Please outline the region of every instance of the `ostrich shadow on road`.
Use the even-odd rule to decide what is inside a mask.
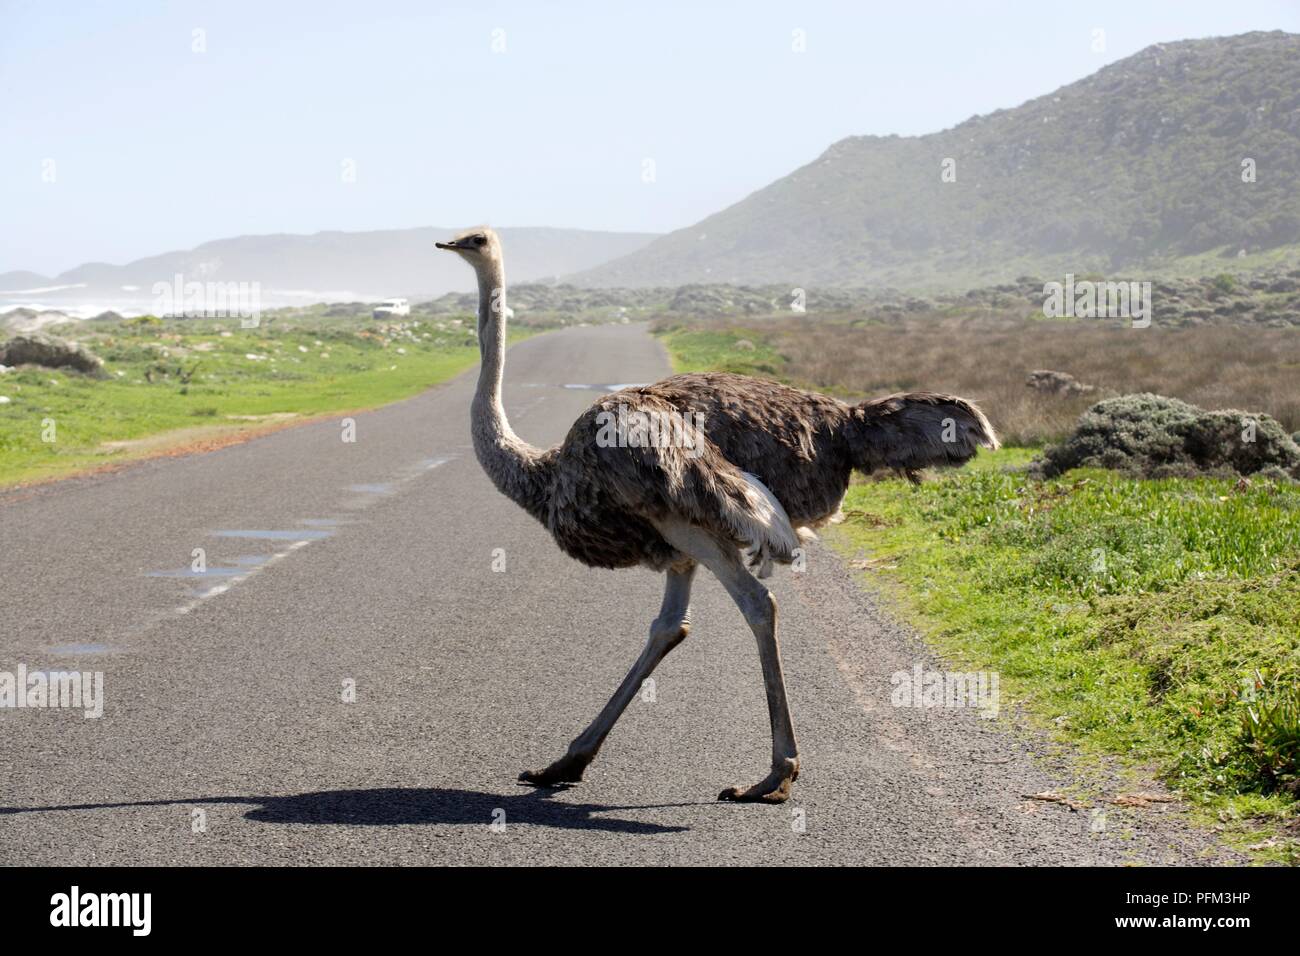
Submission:
[[[23,807],[0,807],[0,815],[163,806],[198,806],[214,804],[255,805],[245,815],[245,819],[260,823],[350,826],[447,825],[489,825],[499,818],[498,811],[504,811],[506,825],[523,825],[644,835],[684,832],[690,828],[599,816],[608,812],[697,806],[691,803],[627,806],[558,802],[551,799],[559,790],[532,789],[512,795],[446,788],[377,788],[331,790],[279,796],[235,796]]]

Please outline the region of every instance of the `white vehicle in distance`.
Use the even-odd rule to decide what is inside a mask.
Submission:
[[[378,319],[406,316],[410,315],[410,308],[408,300],[404,298],[394,298],[381,301],[373,308],[372,317]]]

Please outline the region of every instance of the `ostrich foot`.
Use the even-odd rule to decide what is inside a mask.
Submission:
[[[792,783],[797,779],[799,771],[799,763],[797,758],[786,758],[776,763],[769,775],[757,784],[746,789],[731,787],[722,791],[717,798],[721,801],[744,802],[783,803],[789,798]]]
[[[539,787],[552,787],[563,784],[580,782],[590,759],[581,755],[568,753],[542,770],[530,770],[522,772],[519,776],[518,780]]]

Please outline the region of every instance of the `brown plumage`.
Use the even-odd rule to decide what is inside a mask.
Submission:
[[[737,537],[736,528],[719,517],[725,499],[744,509],[750,489],[742,473],[754,475],[782,505],[794,529],[818,527],[838,512],[853,470],[895,469],[917,480],[917,469],[934,464],[959,464],[973,456],[979,443],[992,444],[992,431],[978,409],[961,399],[926,393],[892,396],[851,406],[837,400],[770,381],[727,373],[677,374],[653,385],[624,389],[601,398],[575,422],[562,444],[538,460],[544,476],[538,486],[537,515],[567,554],[592,566],[616,568],[643,564],[660,571],[681,557],[657,532],[651,519],[680,515],[744,550],[758,543]],[[702,421],[701,451],[669,444],[664,447],[601,447],[599,416],[622,410]],[[941,441],[944,418],[953,421],[952,441]],[[785,564],[794,557],[787,551],[770,555]]]
[[[660,659],[689,633],[689,588],[697,564],[706,565],[722,582],[745,615],[759,643],[773,727],[773,771],[755,787],[726,789],[723,799],[774,802],[785,800],[798,771],[798,758],[781,672],[774,603],[768,590],[745,568],[744,559],[764,577],[775,563],[790,563],[798,556],[799,540],[838,511],[852,471],[896,470],[914,480],[922,467],[963,464],[981,447],[997,448],[994,431],[978,408],[962,398],[928,393],[894,395],[853,405],[774,382],[726,373],[685,374],[606,395],[579,417],[560,446],[545,451],[526,444],[510,429],[500,398],[507,314],[500,239],[487,227],[467,231],[438,247],[454,250],[475,268],[479,285],[479,334],[483,363],[471,413],[477,457],[497,488],[541,522],[564,552],[589,565],[611,569],[642,565],[669,574],[664,603],[645,650],[606,708],[557,762],[520,778],[538,786],[577,781],[632,696]]]

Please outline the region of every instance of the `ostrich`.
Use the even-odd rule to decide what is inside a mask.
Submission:
[[[851,405],[823,395],[741,375],[721,373],[675,375],[652,385],[626,388],[603,397],[577,419],[560,445],[543,451],[520,440],[507,421],[501,395],[507,319],[502,244],[495,232],[482,226],[435,245],[458,254],[476,272],[479,296],[478,329],[482,363],[471,410],[473,443],[479,462],[498,490],[541,522],[565,554],[601,569],[644,566],[667,575],[662,604],[641,654],[604,708],[561,757],[542,769],[522,772],[519,780],[542,788],[579,782],[620,715],[657,665],[690,632],[689,601],[694,574],[700,564],[717,577],[740,610],[757,641],[771,725],[772,770],[757,785],[723,789],[719,800],[777,803],[785,801],[799,772],[799,757],[782,673],[775,600],[762,581],[774,563],[792,564],[801,540],[838,512],[852,472],[891,468],[917,481],[917,470],[930,465],[957,465],[975,456],[977,447],[998,448],[993,430],[977,406],[958,397],[928,393],[899,394]],[[673,427],[645,428],[647,422],[672,423]]]

